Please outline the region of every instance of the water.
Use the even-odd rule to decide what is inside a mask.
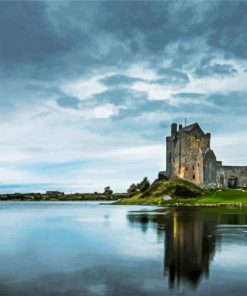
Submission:
[[[220,208],[206,209],[175,209],[135,206],[123,206],[101,205],[91,202],[1,202],[0,210],[0,295],[32,296],[41,295],[81,295],[85,296],[110,295],[163,295],[229,295],[240,296],[247,295],[247,209],[224,209]]]

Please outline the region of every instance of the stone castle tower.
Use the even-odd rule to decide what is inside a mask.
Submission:
[[[210,142],[211,134],[203,132],[198,123],[195,123],[184,127],[180,124],[178,127],[176,123],[171,124],[171,135],[166,138],[166,172],[164,172],[169,179],[175,176],[179,177],[194,183],[199,186],[222,187],[242,187],[247,186],[247,166],[222,166],[222,162],[216,160],[215,152],[210,147]]]

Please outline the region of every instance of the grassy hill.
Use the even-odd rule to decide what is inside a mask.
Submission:
[[[189,182],[179,178],[173,178],[169,180],[162,180],[156,179],[146,191],[142,193],[139,193],[130,198],[126,198],[121,200],[116,203],[119,204],[154,204],[172,206],[203,206],[226,205],[237,205],[241,204],[242,205],[247,204],[247,191],[239,189],[217,189],[205,190]]]
[[[192,183],[176,177],[169,180],[164,180],[156,179],[147,190],[143,193],[141,195],[142,198],[153,196],[154,197],[161,197],[165,195],[168,195],[172,197],[175,197],[180,198],[178,197],[187,198],[198,197],[203,195],[203,190],[197,186]]]

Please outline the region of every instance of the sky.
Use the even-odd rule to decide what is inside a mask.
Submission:
[[[0,192],[22,192],[56,190],[68,192],[101,192],[108,185],[116,192],[124,192],[132,182],[139,182],[145,175],[153,182],[159,171],[165,169],[165,137],[169,135],[171,122],[183,123],[186,117],[188,124],[198,122],[204,131],[212,133],[211,148],[215,151],[217,158],[227,165],[247,165],[246,147],[247,143],[247,1],[190,1],[0,1]]]

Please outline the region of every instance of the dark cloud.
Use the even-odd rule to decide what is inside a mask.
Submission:
[[[232,65],[226,64],[216,64],[218,63],[211,65],[202,65],[202,66],[197,68],[194,73],[195,75],[200,77],[211,76],[219,75],[220,76],[234,75],[237,71]]]
[[[156,67],[166,58],[167,47],[175,43],[179,44],[174,50],[170,49],[170,57],[174,66],[181,66],[189,62],[198,52],[198,48],[193,46],[194,39],[200,38],[215,51],[222,51],[229,55],[244,57],[246,41],[245,34],[246,21],[243,16],[247,8],[245,3],[234,2],[227,6],[220,3],[197,3],[193,1],[180,2],[118,1],[100,2],[94,1],[88,2],[82,1],[44,2],[18,1],[14,2],[0,2],[0,58],[5,64],[9,62],[15,63],[15,70],[11,69],[12,75],[28,73],[38,79],[69,77],[87,74],[96,69],[104,69],[104,67],[116,67],[124,68],[131,63],[138,63],[147,62]],[[35,67],[21,70],[22,65],[16,66],[16,62],[32,63]],[[118,78],[116,77],[104,82],[111,84],[118,83]]]
[[[17,1],[14,2],[0,1],[0,57],[1,61],[22,62],[36,62],[41,61],[51,55],[63,53],[70,49],[71,43],[68,36],[60,36],[56,34],[54,29],[46,16],[45,3],[41,2]]]
[[[224,112],[238,115],[246,113],[247,107],[246,93],[244,92],[230,92],[226,94],[214,94],[208,97],[208,101],[214,103],[215,106],[221,107],[222,112]]]
[[[108,86],[114,86],[125,85],[129,85],[135,82],[142,81],[144,80],[142,79],[137,78],[133,77],[129,77],[124,75],[112,75],[114,76],[107,77],[101,80],[101,82]]]
[[[174,96],[184,98],[201,98],[205,96],[204,94],[200,93],[178,93]]]
[[[246,34],[247,20],[246,16],[247,8],[247,3],[244,1],[228,1],[226,6],[226,2],[222,1],[218,3],[217,10],[213,11],[211,16],[208,20],[208,24],[210,32],[208,39],[208,44],[223,51],[226,57],[234,57],[247,58],[247,53],[246,49],[247,43],[247,32]]]
[[[179,55],[183,55],[183,62],[187,61],[191,55],[198,54],[197,49],[192,47],[183,47],[183,42],[190,44],[192,40],[199,38],[214,50],[225,54],[226,58],[232,56],[246,58],[246,52],[247,36],[245,28],[247,27],[246,13],[247,9],[247,2],[231,1],[226,5],[225,1],[206,2],[188,1],[180,1],[172,2],[168,1],[160,2],[138,1],[128,2],[130,1],[114,2],[102,2],[95,23],[103,33],[111,34],[115,38],[127,42],[135,58],[139,57],[144,58],[148,54],[148,60],[159,60],[164,50],[170,44],[177,42],[180,44],[177,52],[174,52],[174,59],[178,61]]]
[[[125,108],[120,109],[118,115],[114,117],[115,121],[121,120],[126,118],[130,118],[134,119],[139,116],[146,112],[154,112],[162,110],[170,110],[174,107],[169,106],[168,102],[164,101],[155,101],[147,100],[147,94],[144,92],[134,91],[127,88],[120,87],[118,88],[113,88],[99,94],[96,94],[91,102],[85,102],[85,104],[92,104],[97,105],[110,103],[118,106],[122,106]],[[127,128],[126,124],[124,128]],[[114,128],[117,129],[116,125]],[[143,122],[140,123],[143,125]]]
[[[101,26],[102,30],[109,32],[112,34],[119,34],[125,38],[129,38],[139,32],[145,33],[149,33],[161,26],[164,21],[168,20],[167,3],[157,3],[157,5],[152,5],[152,3],[146,1],[141,3],[137,1],[120,1],[116,2],[112,1],[110,2],[105,2],[101,3],[101,9],[100,9],[97,21]],[[103,13],[100,15],[100,11]]]
[[[134,97],[132,96],[132,92],[126,88],[120,87],[118,88],[116,88],[110,89],[94,96],[94,99],[95,103],[112,103],[116,105],[118,105],[127,104],[129,100],[130,97]]]
[[[145,100],[145,98],[140,96],[139,100],[133,100],[129,106],[128,105],[128,109],[121,109],[118,117],[120,120],[124,118],[131,118],[135,119],[136,117],[146,113],[153,112],[158,112],[161,110],[168,111],[172,109],[167,102],[161,101],[153,101]],[[145,125],[144,121],[139,123],[142,125]]]
[[[66,97],[65,96],[57,98],[57,103],[62,107],[67,108],[78,109],[79,107],[79,102],[80,102],[77,98],[73,97]]]
[[[188,75],[187,74],[177,70],[173,68],[160,68],[157,73],[165,78],[160,79],[159,82],[159,83],[170,84],[176,83],[177,84],[187,84],[189,81]]]
[[[129,41],[134,53],[135,52],[149,52],[157,53],[165,48],[170,43],[181,39],[186,40],[190,37],[198,35],[201,26],[207,26],[203,23],[204,19],[198,21],[195,19],[200,17],[204,4],[200,2],[200,7],[196,5],[193,1],[189,2],[184,2],[174,3],[166,1],[152,3],[148,1],[133,1],[111,2],[103,2],[96,21],[101,29],[113,35],[122,40]]]

